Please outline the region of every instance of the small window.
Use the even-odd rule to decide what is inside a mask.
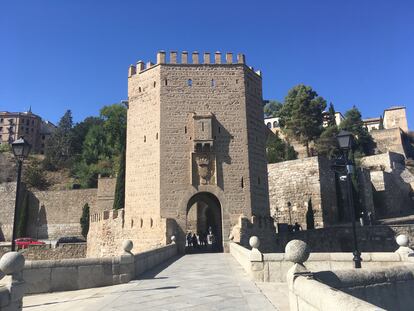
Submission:
[[[156,86],[156,82],[154,80],[153,85],[154,89]]]
[[[142,90],[140,86],[139,88],[139,92],[140,94]]]
[[[269,122],[266,124],[269,129],[273,128],[272,127],[271,122]]]
[[[158,140],[158,133],[156,133],[156,140]]]
[[[244,188],[244,180],[242,176],[241,181],[241,188]]]
[[[144,142],[146,142],[146,136],[144,136]]]
[[[143,219],[141,217],[140,222],[140,226],[142,229],[143,225]]]
[[[191,88],[192,84],[192,79],[188,79],[187,83],[189,87],[190,86]]]
[[[274,121],[273,124],[274,129],[275,128],[278,127],[278,121]]]
[[[215,87],[216,85],[215,81],[213,78],[211,81],[211,87]]]
[[[186,135],[187,133],[187,127],[186,125],[184,129],[185,133]]]
[[[153,220],[154,219],[150,218],[150,226],[152,229],[153,225]]]
[[[195,146],[195,151],[197,152],[201,152],[202,150],[202,144],[201,143],[197,143]]]
[[[204,131],[204,122],[201,122],[202,131]]]
[[[165,86],[169,85],[168,84],[168,81],[166,77],[164,81],[165,82]]]
[[[133,227],[134,223],[133,219],[131,219],[131,229]]]
[[[206,152],[210,152],[210,145],[211,144],[208,143],[204,144],[204,146],[203,151]]]
[[[222,132],[221,131],[221,127],[218,127],[218,133]]]

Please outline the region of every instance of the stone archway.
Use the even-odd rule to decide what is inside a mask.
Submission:
[[[191,197],[187,203],[186,216],[186,234],[189,232],[196,233],[199,235],[203,235],[208,233],[210,228],[216,240],[214,251],[223,251],[223,242],[222,238],[223,232],[222,207],[218,198],[213,194],[209,192],[198,192]]]

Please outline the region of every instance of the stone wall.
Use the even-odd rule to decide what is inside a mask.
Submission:
[[[116,183],[116,177],[101,177],[101,175],[98,179],[98,183],[97,196],[96,206],[93,206],[90,211],[91,214],[99,213],[104,211],[113,209],[114,200]]]
[[[141,252],[146,250],[164,246],[171,242],[171,237],[176,230],[174,221],[167,219],[163,219],[152,217],[141,217],[135,220],[126,221],[124,209],[105,211],[97,214],[91,215],[89,232],[87,242],[87,257],[102,257],[113,256],[120,253],[121,249],[122,241],[129,238],[131,236],[135,236],[134,248],[134,252]]]
[[[23,277],[26,283],[26,293],[30,294],[74,290],[126,283],[137,277],[144,272],[164,262],[177,254],[177,248],[175,244],[171,244],[166,246],[136,255],[126,252],[122,252],[113,257],[99,258],[68,259],[56,260],[27,261],[23,271]]]
[[[21,249],[20,251],[24,256],[26,260],[56,260],[74,258],[82,258],[86,257],[86,243],[65,243],[53,249],[50,244],[46,245],[32,245],[25,249]],[[10,251],[10,246],[0,246],[0,257],[5,253]]]
[[[311,247],[312,251],[319,252],[351,252],[353,248],[352,226],[339,226],[294,232],[277,233],[275,252],[283,252],[287,243],[292,240],[296,239],[304,241]],[[395,251],[398,247],[395,241],[395,237],[401,234],[408,236],[412,244],[414,242],[414,225],[382,225],[357,227],[358,246],[361,252],[386,252]],[[410,246],[414,248],[414,243]]]
[[[384,153],[389,151],[398,153],[405,154],[405,152],[402,137],[403,133],[400,128],[390,128],[392,129],[374,130],[370,132],[370,133],[376,144],[376,150],[379,152]]]
[[[83,207],[87,202],[92,209],[96,205],[97,189],[83,189],[79,190],[42,191],[35,191],[30,194],[30,202],[29,217],[30,221],[27,227],[27,235],[34,238],[43,239],[56,239],[63,236],[81,236],[80,220]]]
[[[337,222],[338,216],[338,210],[335,185],[335,174],[330,168],[330,162],[326,159],[319,156],[301,159],[272,164],[268,165],[269,190],[271,211],[276,223],[280,223],[293,224],[297,222],[305,229],[308,227],[309,217],[313,214],[314,223],[316,228],[328,226]]]
[[[56,239],[63,236],[81,236],[80,218],[84,204],[88,203],[91,208],[95,207],[97,199],[97,189],[68,190],[52,191],[26,191],[24,185],[21,192],[20,204],[23,204],[26,194],[29,201],[28,221],[27,226],[26,235],[34,238],[43,239]],[[0,200],[1,204],[0,213],[0,241],[11,240],[15,198],[16,183],[12,182],[10,183],[0,183]]]
[[[12,234],[12,226],[13,222],[15,205],[16,193],[16,182],[10,182],[6,183],[0,183],[0,241],[11,240]],[[20,205],[18,208],[20,209],[24,200],[25,194],[25,186],[22,184],[19,201]]]
[[[361,166],[370,170],[370,177],[374,192],[373,193],[374,202],[377,216],[381,218],[396,217],[403,215],[412,214],[414,211],[413,189],[414,185],[414,176],[405,166],[405,157],[401,154],[390,152],[387,153],[365,157],[361,159]]]

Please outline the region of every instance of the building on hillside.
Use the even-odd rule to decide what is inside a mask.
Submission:
[[[379,130],[383,129],[383,122],[382,117],[378,117],[376,118],[367,118],[363,120],[364,125],[370,133],[373,130]]]
[[[56,127],[51,122],[42,120],[41,117],[35,114],[30,109],[26,112],[8,112],[6,111],[0,112],[0,144],[10,144],[17,139],[22,136],[32,145],[32,152],[37,153],[44,153],[45,144],[48,138]]]
[[[275,133],[280,131],[279,118],[277,117],[265,117],[264,120],[264,122],[267,128],[271,130],[274,134]]]
[[[204,53],[201,61],[198,53],[181,52],[181,63],[176,52],[171,52],[167,62],[165,52],[158,52],[156,64],[139,62],[129,68],[128,89],[129,100],[127,134],[125,209],[100,215],[92,215],[88,237],[88,256],[103,256],[118,253],[121,240],[132,239],[136,252],[167,244],[173,234],[181,252],[185,247],[185,237],[188,232],[205,234],[211,228],[220,249],[228,250],[229,238],[246,246],[251,235],[259,236],[264,250],[274,246],[275,230],[269,207],[267,165],[265,150],[266,134],[263,122],[262,78],[260,72],[246,65],[244,54],[238,54],[235,62],[232,53],[226,53],[224,61],[220,52],[214,53],[214,62],[211,61],[210,53]]]

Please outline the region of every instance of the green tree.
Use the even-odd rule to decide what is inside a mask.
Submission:
[[[96,117],[88,117],[83,120],[83,121],[78,123],[73,127],[72,132],[72,149],[73,153],[78,155],[82,153],[83,148],[83,144],[85,140],[86,136],[91,128],[94,126],[102,126],[103,122],[102,118]]]
[[[67,110],[59,122],[57,127],[55,131],[51,136],[46,145],[45,152],[45,160],[44,164],[47,169],[54,170],[69,166],[72,154],[72,131],[73,123],[71,110]]]
[[[85,138],[83,145],[82,158],[87,164],[91,164],[96,163],[100,160],[109,158],[112,156],[113,152],[112,146],[108,143],[107,138],[107,134],[105,130],[102,126],[94,125],[89,130]]]
[[[126,131],[127,115],[127,111],[126,107],[122,104],[115,104],[103,107],[100,112],[100,115],[103,120],[103,126],[105,130],[107,137],[107,141],[110,146],[112,146],[116,154],[120,155],[125,147],[126,141]]]
[[[374,151],[376,145],[364,124],[362,120],[361,114],[359,110],[354,105],[353,108],[349,110],[345,113],[344,119],[340,125],[340,129],[348,131],[352,133],[354,137],[355,142],[353,150],[353,155],[356,159],[366,155],[373,155]]]
[[[124,147],[124,149],[121,156],[117,177],[114,202],[113,208],[116,209],[120,209],[124,208],[125,196],[125,171],[126,173],[125,167],[126,153]]]
[[[315,148],[318,154],[326,157],[330,159],[334,158],[340,155],[340,151],[337,140],[337,135],[339,132],[338,128],[336,125],[332,125],[325,128],[325,129],[320,136],[315,142]]]
[[[327,126],[329,127],[336,126],[336,112],[333,104],[331,103],[330,103],[328,111],[328,116],[327,114],[328,119],[328,123]]]
[[[326,107],[326,101],[315,92],[311,87],[301,84],[294,87],[290,90],[285,98],[284,103],[278,114],[280,118],[280,125],[287,136],[296,139],[306,147],[307,155],[311,157],[309,143],[319,137],[323,129],[323,112]]]
[[[277,132],[275,135],[270,134],[267,141],[266,151],[268,163],[275,163],[290,160],[297,159],[297,153],[292,146],[283,140],[279,136]]]
[[[281,109],[282,105],[281,103],[275,100],[271,100],[265,104],[264,108],[264,112],[266,116],[273,117],[277,117],[278,115],[279,110]]]
[[[82,215],[80,219],[81,231],[82,236],[86,239],[89,231],[89,226],[90,212],[90,208],[87,202],[83,207],[82,210]]]

